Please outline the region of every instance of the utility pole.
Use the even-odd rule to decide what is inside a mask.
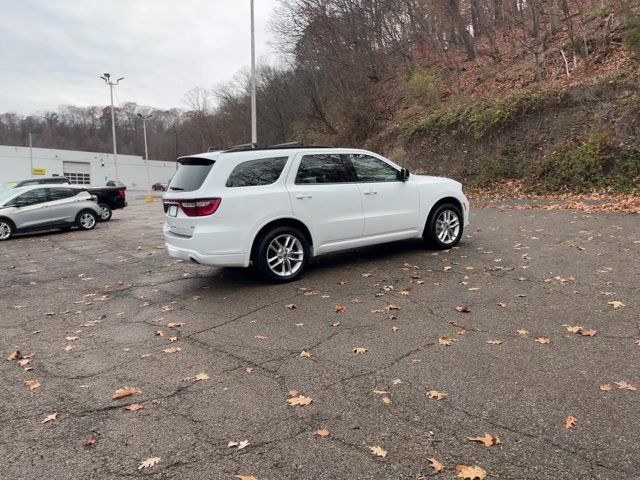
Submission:
[[[151,118],[153,114],[143,115],[140,112],[136,115],[141,118],[143,122],[144,148],[145,146],[145,161],[147,180],[147,194],[149,195],[151,192],[150,178],[149,167],[149,161],[147,139],[146,120]]]
[[[252,123],[252,142],[255,146],[257,143],[257,132],[256,99],[256,79],[255,56],[255,32],[254,9],[254,0],[250,0],[251,12],[251,101]]]
[[[32,141],[32,134],[30,130],[28,135],[29,139],[30,159],[30,167],[31,169],[29,177],[33,177],[33,160]]]
[[[124,77],[118,78],[115,83],[111,81],[109,73],[104,73],[103,76],[100,76],[110,88],[111,112],[112,128],[113,150],[113,154],[115,170],[115,180],[117,185],[119,181],[119,177],[117,155],[117,144],[115,122],[115,118],[113,96],[113,87],[118,85],[120,81],[124,79]]]

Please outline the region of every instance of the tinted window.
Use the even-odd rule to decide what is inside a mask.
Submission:
[[[348,155],[354,168],[359,182],[381,182],[398,181],[398,172],[395,168],[381,160],[368,155],[356,154]]]
[[[266,185],[272,184],[278,180],[287,162],[288,157],[277,157],[244,162],[236,166],[232,172],[226,184],[227,187],[237,187]]]
[[[54,188],[50,189],[50,193],[51,201],[59,200],[72,197],[76,195],[77,191],[75,191],[69,188]]]
[[[18,196],[12,201],[15,203],[21,204],[21,206],[28,206],[37,204],[42,203],[48,201],[47,191],[43,187],[38,189],[32,190]]]
[[[199,189],[204,182],[214,164],[213,160],[194,158],[187,158],[182,161],[180,167],[173,177],[170,184],[169,189],[175,191],[193,191]]]
[[[340,155],[307,155],[302,158],[296,177],[296,183],[301,184],[330,183],[341,183],[353,181]]]

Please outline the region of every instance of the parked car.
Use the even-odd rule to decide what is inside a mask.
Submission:
[[[437,249],[449,249],[457,245],[469,220],[469,203],[459,182],[445,178],[416,175],[378,154],[364,150],[291,146],[284,145],[261,149],[245,147],[181,158],[179,168],[164,195],[165,221],[163,231],[169,255],[207,265],[248,267],[251,263],[268,279],[278,282],[293,281],[302,274],[311,257],[335,251],[411,238],[422,238]]]
[[[99,187],[71,184],[68,178],[64,177],[44,177],[42,178],[36,178],[28,179],[17,182],[11,182],[0,187],[0,191],[2,191],[2,187],[13,188],[32,185],[66,184],[76,189],[84,190],[97,197],[97,201],[101,209],[100,221],[108,221],[112,218],[113,210],[124,208],[127,206],[126,195],[126,186],[122,185],[117,187]]]
[[[21,233],[29,231],[53,229],[57,228],[67,230],[75,226],[82,230],[90,230],[94,228],[102,211],[96,202],[96,198],[86,191],[75,189],[65,185],[37,185],[31,186],[19,187],[0,192],[0,241],[8,240],[16,233]]]
[[[152,190],[155,191],[166,191],[167,189],[167,184],[165,183],[154,183],[152,186]]]

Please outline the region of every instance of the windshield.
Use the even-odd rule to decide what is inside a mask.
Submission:
[[[170,191],[193,191],[199,189],[202,185],[207,177],[212,167],[215,162],[213,160],[198,158],[187,158],[182,160],[181,165],[171,180],[169,187]]]
[[[4,189],[4,185],[0,187],[0,205],[3,205],[7,199],[9,199],[15,192],[12,188]]]

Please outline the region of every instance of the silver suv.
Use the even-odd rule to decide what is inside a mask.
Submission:
[[[67,230],[75,226],[82,230],[90,230],[94,228],[101,213],[101,209],[96,202],[96,198],[86,191],[76,189],[63,185],[35,185],[6,190],[0,190],[0,241],[8,240],[13,234],[36,230],[59,229]]]

